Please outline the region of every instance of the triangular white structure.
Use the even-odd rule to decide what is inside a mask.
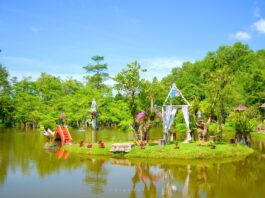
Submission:
[[[176,114],[178,110],[178,109],[182,109],[184,117],[184,119],[186,123],[187,131],[187,135],[186,142],[190,141],[191,140],[189,122],[189,116],[188,107],[191,106],[189,103],[180,91],[176,86],[174,82],[167,97],[164,102],[163,106],[162,107],[162,114],[164,126],[164,140],[166,143],[167,139],[168,133],[174,120]],[[169,98],[179,97],[180,95],[186,104],[182,105],[171,105],[173,104],[168,105],[166,104]]]
[[[173,83],[169,93],[163,104],[163,106],[166,105],[167,100],[168,102],[169,97],[174,98],[172,97],[177,97],[181,96],[184,101],[185,101],[186,105],[191,106],[190,104],[183,95],[178,88],[177,88],[175,83]]]

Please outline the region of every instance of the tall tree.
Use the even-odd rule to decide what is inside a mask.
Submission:
[[[3,67],[0,63],[0,117],[1,119],[3,124],[6,124],[8,117],[11,112],[11,103],[10,98],[11,86],[8,80],[9,75],[8,72],[5,67]]]
[[[16,108],[16,113],[15,117],[17,121],[21,123],[25,127],[27,127],[36,128],[41,120],[45,114],[46,113],[48,113],[47,109],[43,108],[42,104],[39,98],[39,95],[36,88],[36,82],[32,81],[31,78],[28,77],[14,84],[14,90],[16,94],[14,100],[15,100]]]
[[[108,73],[104,72],[108,69],[108,65],[106,63],[102,64],[101,62],[104,60],[104,56],[93,56],[91,59],[96,63],[94,64],[90,64],[86,66],[83,67],[83,69],[85,69],[87,73],[93,73],[94,75],[85,77],[89,80],[90,83],[94,84],[95,88],[100,88],[102,85],[103,81],[107,79],[109,77]]]
[[[117,83],[113,86],[118,92],[127,96],[130,106],[129,104],[131,115],[133,120],[133,124],[132,126],[135,130],[136,124],[135,119],[137,111],[137,100],[136,102],[139,93],[140,93],[142,87],[143,81],[140,76],[141,67],[139,63],[136,61],[134,61],[127,65],[127,69],[124,69],[115,76],[114,79]]]
[[[142,91],[139,96],[140,101],[141,105],[141,108],[145,109],[149,109],[150,107],[150,111],[153,112],[154,110],[154,106],[157,105],[161,106],[163,104],[165,97],[166,93],[167,94],[162,83],[155,77],[152,80],[152,82],[148,81],[147,80],[143,81],[143,87]]]
[[[207,78],[205,87],[206,95],[206,101],[208,101],[209,108],[208,110],[209,114],[209,119],[208,123],[209,123],[212,116],[216,114],[217,120],[217,134],[222,140],[222,125],[225,121],[226,116],[226,112],[225,108],[228,104],[230,94],[231,86],[228,86],[231,84],[232,78],[232,72],[230,68],[231,67],[225,66],[222,68],[218,69]]]

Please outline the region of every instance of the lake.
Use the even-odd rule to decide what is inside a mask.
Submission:
[[[77,198],[106,197],[110,198],[127,197],[131,198],[138,197],[233,197],[265,197],[265,141],[257,141],[252,143],[252,146],[257,152],[243,160],[230,163],[221,164],[217,161],[213,162],[195,161],[156,160],[134,159],[133,160],[101,157],[92,157],[72,154],[61,149],[54,151],[49,151],[44,149],[47,139],[43,137],[42,132],[30,131],[25,131],[17,129],[0,129],[0,198],[23,198],[36,197],[40,198],[53,197],[57,198],[62,197]],[[73,139],[77,142],[81,140],[90,141],[96,141],[100,139],[107,141],[125,141],[133,138],[132,134],[113,130],[103,130],[97,133],[93,133],[90,131],[71,131]],[[150,136],[154,139],[161,139],[161,133],[157,132],[152,132]]]

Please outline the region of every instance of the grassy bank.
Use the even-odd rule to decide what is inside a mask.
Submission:
[[[252,140],[265,140],[265,133],[252,132],[250,133]],[[235,132],[225,132],[227,133],[223,133],[223,139],[228,142],[229,142],[230,139],[234,139],[235,137]]]
[[[147,146],[143,149],[138,146],[133,147],[129,153],[122,155],[126,158],[142,158],[163,159],[213,159],[241,158],[253,153],[253,149],[242,145],[218,144],[214,150],[209,146],[198,146],[198,143],[190,143],[188,144],[182,143],[179,144],[179,149],[176,149],[174,144],[166,145],[165,147],[161,147],[157,145]],[[109,156],[115,157],[116,156],[121,156],[121,154],[115,154],[109,151],[110,149],[111,143],[107,143],[105,148],[100,148],[95,144],[93,148],[81,147],[79,145],[65,146],[64,145],[64,149],[74,153],[90,155]]]
[[[264,133],[260,133],[255,132],[251,133],[251,138],[254,140],[265,140],[265,134]]]
[[[90,155],[108,156],[114,156],[116,155],[109,151],[112,143],[105,143],[105,148],[99,148],[97,144],[94,144],[92,148],[87,148],[86,146],[80,147],[79,144],[70,145],[66,145],[63,147],[65,151],[66,150],[74,153]]]

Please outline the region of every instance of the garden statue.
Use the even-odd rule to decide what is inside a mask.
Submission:
[[[192,132],[189,128],[186,132],[186,140],[184,141],[189,142],[192,140]]]
[[[199,119],[203,118],[202,117],[201,112],[199,109],[197,113]]]
[[[97,112],[97,105],[95,99],[96,98],[93,98],[91,106],[91,111],[93,112]]]
[[[98,129],[97,122],[97,115],[98,117],[97,112],[97,105],[95,99],[93,99],[91,106],[91,114],[92,124],[92,128],[96,130]]]
[[[208,129],[206,122],[205,124],[203,120],[200,120],[199,123],[196,123],[198,134],[199,141],[205,142],[207,137]]]

